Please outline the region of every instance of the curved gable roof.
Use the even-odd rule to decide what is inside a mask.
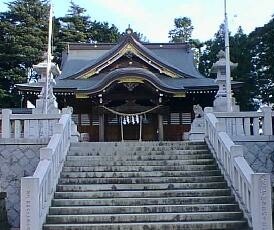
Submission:
[[[165,75],[173,77],[196,78],[204,78],[195,68],[193,62],[193,58],[192,54],[185,54],[190,51],[180,49],[177,53],[174,48],[172,49],[155,49],[151,48],[149,44],[143,44],[136,40],[131,33],[129,34],[127,33],[121,40],[120,42],[98,58],[89,60],[85,59],[76,59],[68,60],[64,65],[63,72],[59,78],[60,79],[72,79],[87,78],[98,73],[107,66],[122,57],[126,52],[131,51],[149,64],[158,69],[160,73],[164,73]],[[179,62],[187,62],[183,65],[180,65]],[[179,51],[181,54],[179,55]]]
[[[100,78],[96,84],[91,85],[87,85],[80,90],[78,91],[83,92],[94,92],[102,90],[109,85],[115,81],[120,80],[126,77],[130,77],[132,76],[136,78],[136,77],[146,81],[153,85],[157,88],[165,92],[167,92],[171,93],[184,90],[184,88],[182,84],[173,85],[165,82],[161,79],[159,78],[153,73],[145,69],[139,68],[121,68],[113,71]],[[93,78],[97,78],[97,75],[96,77]]]

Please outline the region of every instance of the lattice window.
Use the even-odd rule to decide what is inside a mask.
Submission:
[[[97,115],[92,115],[91,120],[92,125],[94,126],[98,126],[99,124],[99,116]]]
[[[181,114],[182,118],[182,124],[191,124],[191,113],[183,113]]]
[[[77,126],[79,123],[79,115],[77,114],[72,114],[72,119]]]
[[[166,125],[169,123],[169,116],[168,115],[164,115],[163,118],[163,124]]]
[[[180,124],[180,113],[171,113],[170,116],[170,124]]]
[[[88,114],[81,114],[81,125],[90,125],[90,121],[89,116]]]
[[[108,119],[107,120],[108,124],[119,124],[119,120],[117,115],[108,115]]]

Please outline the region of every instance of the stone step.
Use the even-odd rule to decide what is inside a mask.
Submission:
[[[55,199],[81,199],[104,198],[131,198],[136,199],[140,197],[145,198],[149,198],[182,197],[194,197],[201,196],[199,197],[212,196],[231,196],[231,191],[227,187],[223,189],[187,189],[179,190],[181,189],[169,190],[145,190],[140,192],[139,190],[135,191],[134,190],[126,191],[106,191],[72,192],[55,192]]]
[[[82,178],[86,177],[91,178],[133,178],[140,177],[145,178],[149,176],[150,177],[179,177],[200,176],[217,176],[221,175],[221,171],[219,170],[201,170],[199,171],[154,171],[149,173],[147,172],[62,172],[61,175],[62,178]]]
[[[68,224],[73,223],[109,223],[146,222],[171,221],[181,221],[190,220],[194,221],[229,220],[241,219],[243,216],[240,211],[236,212],[230,211],[232,212],[202,212],[180,213],[143,213],[139,214],[135,213],[134,215],[130,214],[111,214],[77,215],[47,215],[47,223],[64,223]]]
[[[78,160],[82,160],[107,161],[122,161],[120,160],[127,161],[144,161],[165,160],[181,160],[202,159],[213,159],[213,158],[212,154],[205,153],[197,154],[193,154],[189,153],[191,154],[186,154],[180,155],[182,154],[172,155],[145,155],[141,156],[133,155],[114,155],[94,156],[82,156],[84,155],[76,156],[67,156],[67,160],[70,161]]]
[[[80,142],[72,143],[71,146],[74,147],[120,147],[133,147],[160,146],[189,146],[202,145],[206,145],[205,142],[199,141],[161,141],[163,142],[155,141],[141,141],[143,142],[135,141],[127,141],[125,142]]]
[[[85,160],[79,159],[81,160],[68,160],[63,164],[66,166],[99,166],[97,167],[102,166],[170,166],[191,165],[201,165],[214,164],[216,160],[210,159],[205,159],[185,160],[158,160],[148,161],[150,160],[144,161],[102,161],[98,160],[98,161],[90,159],[91,160]]]
[[[142,190],[163,189],[190,189],[201,188],[199,189],[206,188],[226,188],[227,185],[226,182],[203,182],[199,183],[157,183],[135,184],[83,184],[72,185],[70,184],[66,185],[62,185],[58,184],[57,187],[57,191],[94,191],[99,190],[103,191],[110,190]]]
[[[196,230],[222,230],[226,229],[235,230],[247,230],[247,224],[245,220],[227,220],[225,221],[219,220],[217,221],[188,221],[178,222],[174,221],[170,222],[165,222],[143,223],[113,223],[105,224],[107,223],[99,224],[45,224],[42,230],[102,230],[183,230],[187,229]]]
[[[75,215],[98,214],[105,214],[124,213],[128,213],[126,214],[133,213],[131,214],[140,213],[165,213],[188,212],[214,212],[235,211],[239,211],[239,208],[237,204],[197,204],[193,205],[154,205],[132,206],[77,206],[69,207],[71,206],[57,207],[51,207],[49,211],[49,215]]]
[[[162,183],[160,182],[169,183],[191,183],[212,182],[220,182],[224,181],[224,180],[223,176],[202,176],[198,177],[155,177],[133,178],[87,178],[89,177],[81,178],[60,178],[59,180],[59,184],[136,184],[155,183]]]
[[[42,229],[47,230],[66,230],[70,229],[74,230],[91,229],[148,230],[213,229],[247,230],[247,221],[243,219],[243,215],[220,171],[213,157],[209,152],[207,146],[202,142],[115,142],[111,143],[78,143],[72,144],[63,168],[49,212],[46,223]]]
[[[116,149],[118,150],[105,149],[99,150],[87,148],[73,147],[71,147],[68,153],[68,156],[82,156],[80,155],[87,156],[107,156],[111,154],[113,156],[122,156],[127,155],[125,156],[130,156],[141,155],[139,156],[148,155],[178,155],[178,154],[182,155],[187,154],[185,155],[194,154],[200,154],[204,153],[204,154],[208,153],[208,149],[204,147],[200,147],[184,149],[180,148],[172,150],[167,148],[168,149],[142,149],[138,150],[134,149]]]
[[[119,166],[96,166],[98,167],[92,166],[64,166],[63,168],[63,172],[141,172],[162,171],[187,171],[208,170],[217,170],[218,168],[216,163],[209,165],[190,165],[170,166]]]
[[[226,196],[217,196],[195,197],[158,197],[154,198],[140,197],[136,198],[132,197],[112,198],[78,199],[53,199],[52,205],[55,206],[112,206],[121,206],[152,205],[177,205],[182,204],[180,205],[191,204],[197,204],[226,203],[235,203],[234,197],[230,195]]]

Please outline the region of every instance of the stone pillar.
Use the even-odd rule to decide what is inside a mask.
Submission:
[[[205,135],[205,126],[204,113],[202,108],[199,104],[193,106],[193,110],[195,115],[195,117],[191,125],[191,129],[189,133],[189,140],[194,141],[204,141]]]
[[[260,229],[267,230],[273,230],[272,226],[271,197],[271,183],[270,174],[261,173],[257,173],[255,174],[251,174],[251,182],[252,186],[251,191],[251,208],[252,222],[252,226],[254,230]]]
[[[104,141],[104,114],[99,114],[99,141],[102,142]]]
[[[34,178],[28,177],[24,177],[22,178],[21,179],[21,201],[20,222],[20,226],[21,224],[20,230],[31,230],[40,229],[40,216],[39,209],[40,211],[39,202],[39,178],[33,177]]]
[[[158,114],[158,125],[159,137],[159,141],[163,141],[164,137],[163,122],[163,115],[162,114]]]
[[[11,136],[11,127],[10,116],[12,113],[13,112],[9,109],[2,109],[2,138],[10,138]]]
[[[272,135],[273,131],[272,130],[272,108],[268,106],[265,106],[261,108],[262,111],[264,115],[263,128],[263,134],[266,135]]]

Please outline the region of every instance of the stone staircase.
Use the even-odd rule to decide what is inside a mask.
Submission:
[[[219,229],[248,229],[246,221],[222,175],[214,159],[203,142],[125,142],[123,143],[78,143],[72,144],[66,160],[46,222],[43,227],[44,230],[130,230],[140,230]]]

